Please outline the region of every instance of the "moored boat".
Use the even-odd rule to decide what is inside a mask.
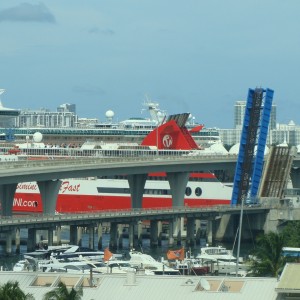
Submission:
[[[231,250],[226,249],[225,247],[219,246],[207,246],[201,248],[201,252],[195,257],[200,260],[203,265],[211,265],[211,272],[221,274],[232,274],[238,271],[240,272],[249,270],[250,267],[239,258],[237,266],[237,258],[233,255]]]
[[[130,265],[134,267],[143,269],[151,271],[156,275],[180,275],[180,274],[179,270],[177,270],[168,266],[164,263],[159,261],[156,261],[153,257],[148,254],[133,250],[132,249],[129,253],[130,258],[129,261]]]

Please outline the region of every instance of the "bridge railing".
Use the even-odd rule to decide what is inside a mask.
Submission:
[[[8,161],[0,161],[0,169],[4,169],[34,167],[56,166],[63,165],[82,165],[108,163],[128,162],[139,161],[147,161],[151,162],[160,161],[200,161],[215,161],[213,162],[222,161],[230,161],[235,160],[235,157],[224,155],[201,155],[197,156],[147,156],[125,157],[87,157],[83,158],[83,157],[78,158],[72,157],[56,158],[44,160],[30,160]]]
[[[95,212],[67,213],[59,214],[61,213],[51,214],[40,214],[24,215],[2,216],[0,218],[0,225],[4,226],[7,225],[26,224],[36,222],[52,222],[79,220],[86,220],[106,218],[121,217],[128,217],[149,216],[167,214],[174,215],[172,214],[193,213],[198,212],[209,213],[239,212],[241,211],[241,207],[239,205],[235,206],[225,205],[218,205],[220,206],[198,207],[187,207],[187,206],[172,208],[157,208],[141,209],[137,208],[129,209],[113,209]],[[264,206],[259,207],[249,207],[243,208],[246,210],[265,209],[269,209],[272,207]]]

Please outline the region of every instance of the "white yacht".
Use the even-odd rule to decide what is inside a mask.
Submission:
[[[207,246],[201,248],[201,252],[195,258],[200,259],[203,265],[212,265],[212,271],[221,274],[232,274],[237,271],[242,272],[240,271],[245,271],[249,270],[249,266],[243,263],[242,259],[239,259],[238,266],[238,270],[236,270],[237,264],[237,257],[233,256],[232,251],[225,248],[226,247],[219,246],[213,247]]]
[[[61,262],[54,258],[52,258],[51,262],[44,264],[40,264],[40,267],[43,272],[59,272],[74,273],[79,274],[77,273],[89,274],[92,270],[92,273],[105,273],[107,272],[102,272],[101,268],[104,267],[104,264],[99,262],[79,261]]]
[[[122,270],[128,272],[134,272],[138,274],[151,275],[155,275],[154,271],[147,269],[135,266],[131,264],[128,260],[123,260],[113,259],[106,262],[107,267],[110,273],[116,273],[116,271],[117,269]]]
[[[129,262],[132,266],[143,269],[153,271],[155,275],[180,275],[180,274],[179,270],[172,268],[161,262],[157,261],[151,256],[147,254],[132,250],[132,251],[129,252],[130,258]]]
[[[14,272],[28,271],[29,269],[29,265],[30,265],[28,261],[25,258],[24,260],[20,260],[16,263],[14,264],[13,269]]]

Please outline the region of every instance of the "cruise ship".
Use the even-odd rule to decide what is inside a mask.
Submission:
[[[190,132],[185,125],[190,114],[182,114],[169,116],[164,123],[154,129],[146,136],[141,144],[112,144],[110,149],[105,143],[90,143],[90,147],[68,149],[79,155],[95,155],[99,156],[114,155],[162,155],[188,155],[205,155],[216,154],[207,150],[203,150],[192,137]],[[126,174],[112,177],[92,177],[80,179],[67,179],[63,180],[58,194],[56,210],[59,213],[87,212],[116,209],[131,209],[131,200],[129,186]],[[220,182],[212,172],[198,172],[191,173],[185,192],[184,206],[202,206],[225,205],[230,203],[232,188]],[[170,187],[165,173],[150,173],[145,184],[142,204],[142,208],[163,208],[172,206],[172,199]],[[49,159],[70,156],[70,152],[64,155],[62,151],[67,151],[67,148],[54,147],[50,148],[44,144],[39,145],[41,134],[36,134],[36,140],[35,147],[28,143],[21,144],[9,149],[2,147],[0,150],[3,154],[4,159],[14,158],[25,159]],[[42,203],[37,183],[33,182],[18,183],[13,204],[13,211],[21,213],[26,212],[35,212],[39,213],[43,211]],[[38,151],[33,155],[34,150]]]
[[[148,100],[143,104],[143,111],[147,111],[150,117],[148,118],[134,117],[118,122],[114,121],[114,111],[108,110],[105,114],[105,121],[93,123],[77,122],[72,126],[57,126],[60,118],[65,118],[57,112],[52,116],[50,112],[33,112],[30,118],[35,125],[30,125],[20,122],[19,126],[12,128],[0,126],[0,134],[4,137],[1,139],[12,139],[12,134],[16,142],[24,142],[36,132],[41,132],[45,143],[54,144],[61,146],[71,146],[76,147],[80,146],[87,141],[110,143],[126,142],[133,143],[141,143],[147,134],[166,121],[168,115],[159,107],[159,103]],[[192,114],[188,114],[186,122],[186,126],[191,133],[196,142],[204,148],[216,143],[220,143],[220,137],[217,129],[213,128],[205,128],[204,125],[196,122]],[[42,124],[53,124],[48,126]],[[57,123],[56,127],[52,126]]]

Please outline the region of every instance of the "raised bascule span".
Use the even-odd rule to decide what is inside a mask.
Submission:
[[[242,131],[240,146],[236,168],[232,196],[231,201],[231,205],[241,204],[247,197],[254,198],[257,196],[263,167],[264,153],[268,133],[268,129],[271,112],[273,95],[274,91],[270,89],[255,88],[257,89],[249,89]],[[257,144],[257,154],[254,153],[256,144]]]

